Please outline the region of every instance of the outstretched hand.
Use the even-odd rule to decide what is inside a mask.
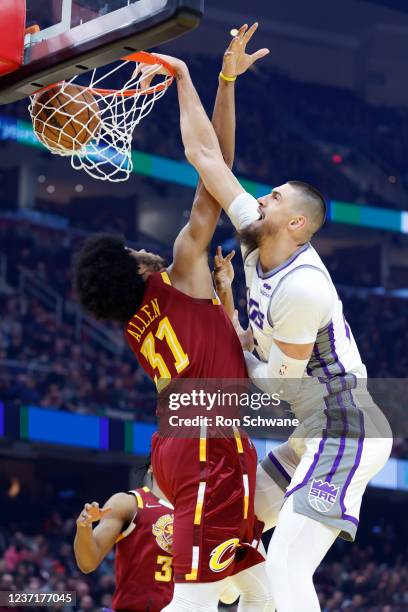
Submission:
[[[100,509],[98,502],[93,502],[90,504],[86,503],[83,509],[76,522],[78,527],[91,527],[92,523],[100,521],[103,517],[111,511],[111,508]]]
[[[214,269],[213,276],[216,287],[217,293],[222,293],[231,287],[234,279],[234,269],[232,264],[232,260],[235,255],[235,251],[234,250],[224,257],[222,251],[222,247],[218,245],[214,261]]]
[[[269,54],[269,49],[263,48],[252,54],[248,54],[246,51],[246,47],[256,31],[258,27],[258,23],[254,23],[248,30],[248,24],[242,25],[237,34],[233,39],[224,55],[223,66],[222,71],[225,76],[232,78],[240,75],[246,72],[255,62]]]
[[[145,91],[149,89],[154,77],[158,75],[169,75],[169,71],[166,66],[167,64],[176,76],[187,70],[185,62],[177,58],[171,56],[158,53],[152,53],[151,55],[158,58],[163,61],[165,65],[160,63],[156,64],[146,63],[141,62],[137,63],[135,71],[133,72],[132,79],[136,79],[141,74],[139,83],[141,90]]]

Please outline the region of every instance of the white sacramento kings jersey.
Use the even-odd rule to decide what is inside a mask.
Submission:
[[[258,249],[247,252],[243,248],[243,254],[247,291],[248,316],[253,333],[258,357],[267,363],[274,339],[289,343],[300,344],[315,343],[312,354],[303,378],[313,377],[326,382],[349,375],[359,378],[366,378],[366,372],[350,328],[343,314],[342,305],[329,273],[312,245],[308,243],[297,249],[289,259],[271,271],[263,272],[260,265]],[[312,391],[310,385],[305,385],[304,389]],[[334,386],[332,392],[340,390],[338,386]],[[308,399],[303,396],[300,401]]]

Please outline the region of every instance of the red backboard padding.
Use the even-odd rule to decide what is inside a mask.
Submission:
[[[24,40],[26,20],[26,0],[0,0],[0,76],[12,72],[20,67],[23,63],[24,45]]]

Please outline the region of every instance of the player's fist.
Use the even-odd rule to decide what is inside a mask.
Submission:
[[[221,293],[230,288],[234,279],[234,269],[232,264],[232,260],[235,255],[235,251],[234,250],[225,257],[223,255],[221,246],[218,246],[214,260],[214,269],[213,276],[216,287],[217,293]]]
[[[269,49],[263,48],[252,54],[246,53],[246,47],[256,31],[258,27],[258,23],[254,23],[249,29],[247,24],[243,25],[239,30],[237,35],[233,38],[229,46],[224,55],[222,72],[225,76],[233,78],[242,74],[247,71],[249,67],[253,65],[258,60],[269,54]]]
[[[183,61],[168,55],[155,53],[151,56],[161,59],[163,63],[154,64],[141,62],[137,64],[136,68],[132,76],[132,79],[136,79],[141,74],[140,83],[141,89],[145,90],[149,88],[154,77],[160,74],[167,75],[172,72],[176,76],[184,71],[184,72],[188,71],[187,65]]]
[[[91,503],[86,503],[76,522],[78,528],[90,528],[94,522],[98,522],[107,514],[111,511],[111,508],[106,508],[102,509],[99,507],[99,503],[95,501]]]

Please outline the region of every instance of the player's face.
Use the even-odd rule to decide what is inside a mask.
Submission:
[[[259,220],[253,224],[259,234],[264,236],[269,235],[274,235],[283,229],[289,222],[293,215],[293,203],[297,195],[293,187],[286,183],[272,190],[272,192],[258,199],[259,206],[258,211],[260,216]]]

